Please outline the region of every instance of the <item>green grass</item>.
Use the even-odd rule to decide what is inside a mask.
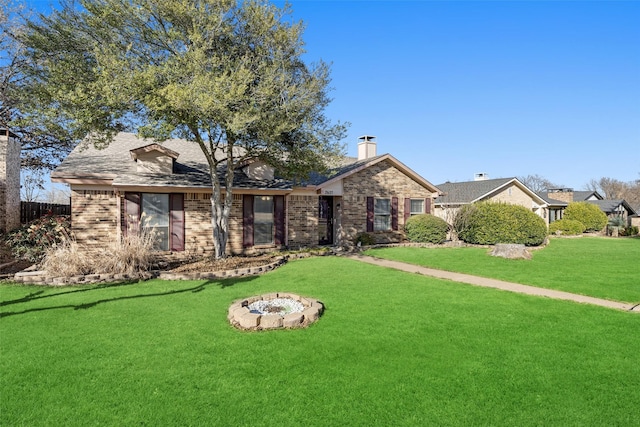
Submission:
[[[405,247],[372,249],[365,252],[369,255],[440,269],[487,277],[607,299],[640,304],[640,239],[573,238],[575,239],[554,238],[546,248],[532,251],[532,260],[512,260],[489,256],[489,249],[468,247],[456,248],[427,248]]]
[[[227,425],[232,426],[292,425],[406,426],[425,425],[638,425],[640,358],[637,343],[640,319],[637,314],[474,287],[373,266],[344,258],[323,257],[294,261],[261,277],[222,281],[169,282],[157,280],[130,285],[77,288],[50,288],[1,285],[0,290],[0,372],[0,426],[96,425]],[[226,320],[227,308],[234,299],[273,291],[287,291],[319,298],[328,307],[322,318],[306,330],[246,332],[233,329]]]

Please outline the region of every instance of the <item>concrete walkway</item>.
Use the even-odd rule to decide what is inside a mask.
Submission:
[[[424,275],[453,281],[473,285],[498,289],[525,294],[552,298],[596,305],[604,307],[640,313],[640,304],[632,304],[579,295],[566,292],[513,283],[494,279],[486,278],[460,273],[444,271],[401,262],[382,259],[359,254],[345,256],[348,258],[371,264]]]

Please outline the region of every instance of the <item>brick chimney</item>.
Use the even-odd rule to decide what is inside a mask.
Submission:
[[[560,201],[567,203],[570,203],[574,201],[574,190],[571,188],[557,188],[553,189],[547,189],[547,196],[552,199]]]
[[[373,140],[377,137],[369,135],[365,135],[358,138],[361,142],[358,143],[358,160],[363,160],[377,156],[376,155],[377,147],[377,143]]]
[[[19,141],[12,132],[0,128],[0,233],[7,232],[20,226],[20,156],[21,146]]]

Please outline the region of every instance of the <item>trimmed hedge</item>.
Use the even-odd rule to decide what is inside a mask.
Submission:
[[[584,224],[578,221],[564,218],[563,219],[555,221],[549,225],[549,234],[574,235],[578,235],[584,233],[586,228]]]
[[[586,202],[573,202],[568,205],[563,214],[563,219],[579,221],[585,226],[585,231],[601,231],[607,224],[608,220],[606,216],[597,205]]]
[[[536,246],[543,243],[547,235],[547,227],[545,222],[542,218],[523,206],[491,202],[481,202],[470,205],[463,206],[459,211],[454,222],[454,226],[460,239],[468,243],[475,244],[491,245],[499,243],[510,243],[523,244],[527,246]]]
[[[422,214],[409,217],[404,227],[407,239],[412,242],[440,244],[446,240],[447,232],[449,228],[448,224],[443,219],[427,214]]]

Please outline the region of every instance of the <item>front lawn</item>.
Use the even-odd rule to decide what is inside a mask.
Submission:
[[[544,248],[532,251],[532,260],[511,260],[488,255],[489,249],[468,247],[456,248],[428,248],[406,247],[373,249],[366,251],[368,255],[440,269],[487,277],[607,299],[631,303],[640,302],[640,239],[636,238],[615,239],[607,238],[552,238],[550,244]]]
[[[0,285],[0,337],[1,341],[0,426],[96,425],[231,425],[235,426],[370,425],[631,425],[637,422],[637,409],[640,405],[640,355],[637,344],[640,321],[638,314],[469,286],[373,266],[343,258],[323,257],[295,261],[260,277],[218,281],[151,281],[132,285],[59,288]],[[225,316],[232,300],[273,291],[287,291],[320,299],[328,307],[321,319],[307,330],[246,332],[231,328]]]

